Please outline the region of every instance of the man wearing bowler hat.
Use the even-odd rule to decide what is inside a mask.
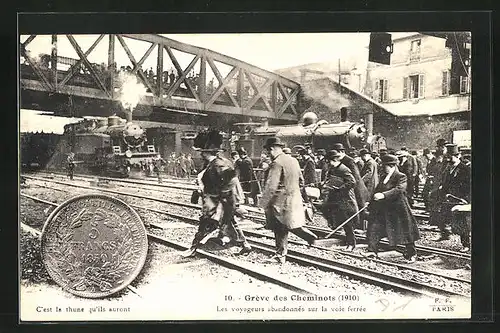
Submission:
[[[316,152],[318,160],[315,167],[321,170],[320,179],[321,183],[325,179],[327,171],[328,171],[329,165],[328,161],[325,159],[326,151],[325,149],[318,149]]]
[[[382,161],[382,169],[380,181],[375,190],[369,206],[369,221],[367,233],[368,245],[368,251],[366,255],[369,257],[377,257],[378,247],[378,243],[382,238],[387,237],[390,246],[395,247],[400,244],[406,245],[406,252],[403,257],[410,263],[417,261],[417,254],[414,243],[416,240],[420,239],[419,231],[414,216],[412,215],[409,203],[405,193],[407,186],[407,179],[406,175],[398,170],[397,166],[399,162],[397,156],[388,154],[381,157]]]
[[[344,147],[342,143],[335,143],[332,148],[332,149],[337,151],[340,155],[340,162],[344,165],[349,168],[355,179],[356,183],[354,189],[354,191],[358,207],[364,207],[365,203],[369,200],[368,192],[364,183],[361,178],[359,170],[354,160],[350,157],[346,155]]]
[[[313,243],[317,236],[305,228],[306,220],[300,186],[302,175],[298,161],[290,155],[284,154],[282,150],[285,145],[276,137],[267,139],[264,147],[269,153],[272,159],[267,178],[259,204],[265,210],[266,218],[266,227],[274,231],[276,243],[276,254],[269,261],[283,264],[286,260],[288,237],[289,231],[306,240],[309,244]]]
[[[345,221],[350,217],[358,212],[358,207],[354,193],[355,179],[349,168],[340,162],[341,154],[335,150],[330,150],[326,157],[330,164],[330,167],[327,178],[322,190],[326,190],[326,196],[321,209],[324,216],[327,220],[330,228],[334,229]],[[346,251],[352,252],[356,245],[356,241],[353,228],[353,225],[359,224],[359,216],[356,216],[354,219],[343,226],[346,236]]]
[[[443,174],[442,184],[439,188],[444,195],[444,199],[442,203],[442,215],[439,227],[441,231],[441,239],[450,237],[445,225],[450,224],[453,233],[460,235],[461,240],[463,247],[463,251],[468,251],[470,248],[470,241],[469,236],[470,230],[470,226],[462,215],[452,213],[452,208],[459,204],[469,204],[471,196],[470,193],[471,172],[470,168],[461,161],[459,149],[456,144],[446,144],[446,159],[449,166]]]
[[[237,199],[238,187],[236,173],[232,162],[217,153],[224,151],[221,147],[222,141],[222,135],[217,130],[201,131],[194,140],[193,148],[200,151],[205,163],[205,167],[198,176],[202,194],[202,210],[198,230],[193,239],[191,248],[184,252],[183,256],[188,257],[194,255],[198,247],[212,237],[221,231],[226,231],[235,234],[236,242],[244,247],[238,254],[248,254],[252,249],[246,240],[234,217],[238,214],[239,206]]]

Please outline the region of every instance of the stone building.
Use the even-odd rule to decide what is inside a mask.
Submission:
[[[417,33],[396,34],[397,38],[393,38],[394,47],[390,65],[379,65],[369,62],[365,68],[366,72],[362,77],[366,82],[359,90],[356,74],[348,73],[352,65],[341,68],[341,84],[339,85],[339,73],[335,71],[335,62],[322,64],[308,64],[277,71],[281,74],[302,83],[302,110],[316,112],[319,117],[331,122],[339,121],[339,108],[346,105],[349,109],[349,116],[353,121],[366,119],[366,113],[373,113],[373,133],[385,136],[389,147],[396,148],[406,146],[410,149],[420,150],[426,147],[433,147],[439,137],[452,142],[454,138],[454,131],[471,130],[470,111],[470,89],[468,76],[457,77],[451,73],[452,61],[452,52],[446,43],[446,39]],[[358,73],[362,63],[358,60],[353,64],[358,64]],[[462,59],[465,66],[469,59]]]

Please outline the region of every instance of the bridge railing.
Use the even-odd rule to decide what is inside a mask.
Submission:
[[[102,41],[105,35],[99,35],[91,46],[84,52],[73,35],[60,36],[52,34],[52,49],[36,59],[29,54],[28,46],[37,35],[31,35],[21,46],[21,79],[36,81],[40,90],[64,93],[69,86],[86,88],[86,94],[93,93],[102,98],[116,99],[116,92],[120,90],[119,72],[127,72],[135,77],[146,87],[149,97],[147,104],[158,106],[169,106],[191,108],[274,118],[296,118],[300,113],[297,109],[297,100],[300,88],[299,84],[280,75],[217,52],[176,41],[159,35],[145,34],[134,35],[130,34],[110,34],[108,38],[108,56],[107,63],[96,64],[89,61],[89,56]],[[79,59],[58,56],[57,42],[58,38],[67,38]],[[133,53],[129,45],[133,39],[144,42],[149,46],[144,54]],[[118,68],[114,58],[118,47],[127,55],[130,65]],[[156,67],[146,70],[142,68],[146,60],[156,50]],[[179,52],[191,55],[192,59],[187,66],[182,66],[178,58]],[[170,63],[173,68],[166,69],[165,63]],[[179,98],[185,102],[180,103]]]

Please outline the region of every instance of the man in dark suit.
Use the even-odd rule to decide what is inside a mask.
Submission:
[[[319,149],[317,150],[318,162],[316,168],[321,170],[320,177],[320,181],[322,182],[324,181],[329,168],[329,164],[327,160],[325,158],[326,153],[325,149]]]
[[[235,168],[241,184],[242,188],[245,193],[245,202],[248,203],[248,197],[252,198],[254,206],[257,206],[257,195],[261,193],[260,185],[253,169],[253,165],[252,161],[248,156],[246,151],[244,147],[240,147],[237,151],[239,155],[239,159],[235,163]]]
[[[354,177],[356,182],[355,184],[354,191],[358,207],[363,207],[368,200],[369,200],[368,191],[362,179],[361,178],[359,170],[356,164],[352,158],[346,155],[344,147],[342,143],[337,143],[333,145],[333,150],[336,150],[340,155],[340,162],[344,165],[349,168]],[[354,225],[357,227],[362,227],[359,225]]]
[[[402,172],[407,176],[407,185],[406,194],[411,207],[413,204],[413,199],[414,181],[416,173],[416,166],[413,158],[408,152],[404,146],[400,151],[396,152],[396,156],[399,158],[399,162],[398,169]]]
[[[308,149],[302,146],[299,146],[297,150],[297,151],[301,156],[303,163],[303,172],[304,184],[305,186],[309,186],[313,185],[317,183],[316,176],[316,164]]]
[[[231,230],[236,236],[236,242],[241,244],[243,248],[238,254],[244,254],[249,253],[252,249],[246,240],[244,235],[241,229],[238,225],[234,217],[239,204],[237,201],[237,179],[235,170],[232,162],[218,154],[221,150],[222,136],[218,131],[205,131],[198,134],[194,141],[194,148],[199,150],[205,162],[205,167],[198,176],[200,183],[203,201],[202,206],[202,213],[200,217],[200,224],[192,242],[191,248],[186,251],[183,255],[187,257],[194,255],[197,248],[207,240],[213,236],[215,237],[219,230]]]
[[[378,175],[378,165],[372,157],[370,153],[367,149],[361,149],[360,152],[361,157],[364,161],[364,165],[362,169],[360,174],[363,181],[368,191],[369,198],[373,197],[375,187],[378,185],[379,178]]]
[[[324,216],[327,220],[330,228],[334,229],[341,224],[358,211],[358,207],[354,193],[355,179],[351,171],[339,161],[341,156],[336,150],[330,150],[326,157],[330,164],[330,168],[323,189],[326,190],[326,196],[321,209]],[[343,226],[346,236],[346,251],[352,252],[356,245],[356,241],[353,229],[353,225],[359,224],[359,216],[356,216],[354,219]]]
[[[289,231],[304,239],[311,245],[317,237],[315,234],[304,228],[306,221],[300,185],[302,175],[298,161],[290,155],[284,154],[282,150],[285,144],[278,138],[273,137],[267,139],[264,147],[268,152],[272,159],[267,178],[259,204],[264,210],[266,214],[266,227],[274,231],[276,243],[276,253],[269,261],[284,264],[286,260],[288,238]]]
[[[369,257],[377,257],[378,247],[378,243],[382,238],[387,237],[390,246],[393,247],[403,243],[406,247],[406,252],[404,256],[408,263],[414,263],[417,259],[417,254],[414,243],[416,240],[420,239],[419,231],[414,217],[411,212],[410,206],[406,195],[407,181],[406,175],[398,170],[397,165],[399,162],[396,156],[388,154],[381,157],[382,161],[382,171],[380,181],[370,202],[369,209],[369,215],[370,219],[367,232],[368,246],[368,251],[366,255]]]
[[[471,172],[470,168],[461,161],[459,149],[456,144],[447,144],[446,147],[447,152],[446,156],[449,166],[443,174],[442,184],[439,189],[445,194],[445,200],[442,209],[443,213],[440,228],[442,235],[447,236],[446,228],[446,224],[451,224],[452,232],[460,235],[464,251],[470,250],[470,225],[464,218],[464,216],[452,213],[452,209],[455,205],[462,204],[466,204],[470,203],[471,193],[470,195]]]

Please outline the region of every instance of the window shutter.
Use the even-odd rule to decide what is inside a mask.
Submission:
[[[421,74],[419,76],[419,91],[418,95],[419,98],[423,98],[424,96],[424,84],[425,86],[424,80],[424,76],[425,75]]]
[[[408,97],[408,82],[409,78],[407,77],[403,77],[403,99],[407,99]]]
[[[388,99],[388,80],[383,80],[383,101],[387,101]]]

